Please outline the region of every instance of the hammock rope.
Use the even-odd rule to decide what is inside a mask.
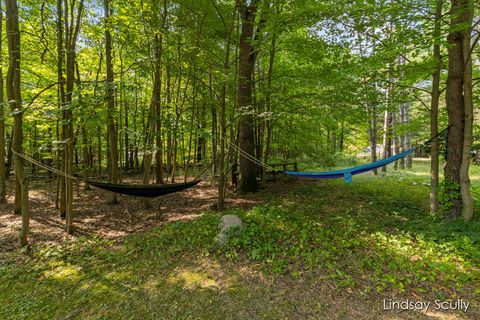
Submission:
[[[267,163],[263,162],[260,160],[251,155],[227,139],[224,139],[229,145],[235,149],[242,155],[249,160],[255,164],[256,164],[259,166],[269,170],[276,171],[273,167],[269,166]]]
[[[203,174],[208,170],[210,166],[207,166],[200,174],[191,181],[183,183],[169,184],[165,184],[161,185],[157,184],[153,185],[135,185],[117,184],[88,180],[89,184],[95,187],[109,191],[122,194],[134,196],[149,197],[156,197],[180,191],[194,186],[200,182]],[[86,181],[57,169],[46,165],[24,154],[19,153],[12,149],[12,152],[23,159],[51,172],[52,172],[65,178],[80,181]]]
[[[11,149],[14,154],[29,162],[30,162],[44,169],[54,173],[68,179],[76,180],[80,180],[79,178],[72,175],[70,175],[62,171],[52,167],[46,165],[32,158],[27,156],[24,154],[19,153],[12,149]]]
[[[330,171],[318,172],[308,172],[288,171],[284,171],[283,173],[299,177],[306,178],[322,179],[329,178],[338,178],[343,177],[346,184],[352,183],[352,176],[373,170],[384,166],[396,161],[400,159],[408,156],[414,152],[418,148],[412,148],[393,156],[363,165],[358,166],[344,169]],[[426,146],[432,143],[435,139],[444,134],[448,132],[449,128],[453,125],[449,125],[448,127],[441,131],[419,146],[418,149],[424,148]]]
[[[412,148],[394,156],[390,157],[374,162],[359,166],[343,169],[330,171],[320,172],[308,172],[288,171],[284,171],[285,174],[291,175],[304,178],[324,179],[331,178],[337,178],[344,177],[344,182],[348,184],[352,183],[352,176],[373,170],[382,167],[409,155],[414,152],[417,148]]]
[[[345,183],[352,183],[352,175],[363,173],[386,165],[409,155],[414,152],[417,148],[412,148],[397,155],[374,162],[364,165],[338,170],[322,172],[311,172],[283,171],[283,173],[300,177],[317,178],[333,178],[344,177]],[[94,186],[114,192],[132,195],[140,195],[137,191],[143,188],[145,190],[152,190],[156,189],[160,194],[160,195],[175,192],[175,191],[164,193],[167,188],[184,190],[184,187],[189,187],[197,184],[202,176],[210,167],[213,163],[213,160],[194,180],[182,184],[152,185],[134,185],[114,184],[92,181],[87,181]],[[83,180],[60,170],[46,165],[37,160],[17,152],[12,147],[11,151],[16,155],[27,161],[32,163],[44,169],[52,172],[65,178],[74,180],[83,181]],[[264,162],[256,158],[229,140],[221,137],[228,145],[236,150],[247,159],[257,165],[268,170],[277,171],[276,169]],[[420,149],[432,143],[437,138],[445,133],[447,133],[452,124],[447,127],[419,146]],[[129,189],[135,189],[136,191],[130,193]],[[229,166],[225,166],[224,174]],[[164,191],[162,192],[158,191],[161,189]],[[151,197],[153,195],[146,195]]]

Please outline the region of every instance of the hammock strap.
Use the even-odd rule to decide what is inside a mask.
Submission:
[[[21,154],[12,149],[11,149],[14,154],[29,162],[30,162],[44,169],[52,172],[56,174],[64,177],[68,179],[76,180],[80,180],[80,179],[72,175],[66,174],[66,173],[62,171],[46,165],[32,158],[25,155],[26,154]]]
[[[424,142],[422,146],[426,146],[430,144],[438,137],[442,135],[448,131],[451,126],[452,128],[453,124],[450,124],[450,125],[441,131],[425,142]]]
[[[210,168],[215,162],[216,161],[213,161],[207,165],[206,168],[205,168],[195,177],[193,181],[196,181],[201,179],[202,175],[204,175]]]
[[[239,152],[240,152],[240,154],[252,162],[256,164],[261,167],[265,168],[269,170],[276,171],[274,168],[265,163],[258,159],[257,159],[227,139],[224,139],[228,144]]]
[[[23,154],[18,153],[12,149],[12,152],[17,155],[23,159],[36,165],[44,169],[52,172],[63,177],[74,180],[80,180],[80,179],[72,175],[66,174],[66,173],[62,171],[46,165],[34,159]],[[208,170],[213,163],[213,162],[203,170],[201,172],[197,177],[195,177],[194,181],[199,180],[204,173]]]

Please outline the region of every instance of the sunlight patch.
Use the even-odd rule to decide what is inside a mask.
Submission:
[[[120,281],[133,278],[132,277],[132,273],[129,271],[115,271],[108,273],[106,276],[107,279],[115,281]]]
[[[217,281],[208,276],[208,274],[204,272],[200,272],[186,269],[180,269],[171,275],[167,278],[167,282],[171,284],[180,284],[189,289],[201,288],[208,289],[208,288],[213,289],[213,288],[218,289],[219,285]]]
[[[77,281],[81,278],[80,272],[81,268],[77,266],[69,265],[64,265],[66,264],[59,262],[61,263],[53,263],[51,264],[54,268],[51,270],[44,272],[44,277],[48,279],[62,280]]]

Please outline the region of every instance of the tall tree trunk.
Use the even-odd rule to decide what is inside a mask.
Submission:
[[[155,156],[156,172],[155,170],[156,180],[156,184],[163,183],[163,159],[162,136],[161,109],[161,64],[162,44],[162,40],[158,33],[155,37],[155,65],[154,86],[152,94],[152,111],[154,111],[155,117],[155,143],[156,147]]]
[[[84,181],[84,189],[86,190],[90,189],[88,181],[89,179],[90,169],[92,164],[91,162],[89,150],[89,138],[87,133],[85,116],[82,111],[81,122],[82,122],[80,131],[81,130],[80,134],[82,138],[82,161]],[[77,86],[80,86],[81,82],[78,62],[76,62],[76,80]],[[79,94],[79,101],[83,100]]]
[[[270,155],[271,140],[272,132],[272,115],[271,92],[273,72],[273,67],[275,59],[276,49],[276,36],[277,35],[273,34],[270,46],[269,65],[267,75],[267,85],[265,103],[266,112],[267,114],[265,120],[266,138],[263,159],[264,163],[268,163]],[[266,169],[264,166],[262,169],[262,182],[265,183],[266,179]]]
[[[449,128],[447,145],[448,149],[447,156],[447,160],[444,171],[445,173],[445,196],[446,201],[444,204],[446,211],[448,217],[453,218],[457,217],[461,214],[462,202],[460,194],[460,170],[462,159],[463,149],[465,112],[463,90],[465,65],[463,45],[465,32],[461,30],[461,26],[467,23],[464,13],[466,6],[467,0],[451,0],[451,20],[450,25],[451,29],[447,39],[449,44],[448,53],[448,62],[449,60],[446,94],[446,103],[447,107]]]
[[[468,25],[464,33],[463,49],[465,70],[463,82],[464,98],[465,119],[464,122],[465,128],[464,128],[463,151],[460,172],[460,179],[461,195],[463,203],[464,215],[464,219],[469,222],[473,217],[473,200],[470,188],[469,168],[471,161],[471,152],[473,137],[473,127],[474,113],[473,106],[472,83],[472,70],[471,47],[471,37],[473,14],[474,9],[473,0],[466,0],[465,12],[463,14]]]
[[[219,117],[220,125],[220,150],[218,163],[219,178],[217,208],[219,210],[224,210],[227,179],[226,168],[226,141],[227,137],[226,110],[227,78],[229,74],[230,66],[231,36],[232,35],[234,24],[235,24],[236,8],[234,10],[231,17],[231,23],[228,27],[223,17],[217,7],[215,7],[222,20],[224,26],[226,38],[225,57],[223,67],[223,78],[220,99],[220,113]]]
[[[410,123],[410,102],[407,102],[404,107],[404,111],[405,123]],[[411,135],[411,134],[407,132],[404,137],[404,143],[405,147],[407,150],[412,148]],[[410,154],[405,158],[405,165],[407,169],[412,169],[413,163],[413,156],[414,155]]]
[[[63,119],[63,108],[65,105],[65,81],[63,73],[65,56],[64,47],[64,36],[63,31],[64,29],[62,17],[64,13],[62,4],[63,0],[57,0],[57,73],[58,89],[57,93],[58,105],[58,109],[61,113]],[[64,218],[66,209],[65,206],[65,179],[58,175],[57,186],[57,196],[56,200],[60,212],[60,216]],[[57,160],[59,163],[59,170],[65,172],[65,148],[64,144],[61,151],[57,153]],[[57,123],[57,142],[60,135],[59,123]],[[63,123],[62,126],[62,141],[65,140],[63,128]]]
[[[252,76],[254,71],[255,59],[254,47],[252,43],[256,12],[257,12],[257,0],[252,0],[248,6],[245,0],[237,0],[237,5],[242,21],[239,50],[239,66],[238,89],[238,107],[240,111],[239,130],[239,139],[240,149],[252,157],[255,157],[254,134],[253,126],[254,122],[252,102]],[[242,154],[240,156],[240,186],[239,190],[244,193],[249,192],[256,192],[258,189],[256,178],[256,164]]]
[[[371,116],[369,116],[369,131],[370,153],[371,162],[376,162],[377,160],[377,132],[378,134],[377,125],[377,107],[374,103],[372,106]],[[379,170],[375,169],[374,169],[372,173],[373,175],[377,175]],[[368,109],[368,104],[367,107]]]
[[[75,3],[72,3],[69,9],[69,2],[65,0],[64,5],[65,18],[64,19],[65,28],[66,68],[66,84],[65,107],[63,113],[63,134],[65,138],[64,149],[64,166],[66,175],[73,176],[74,146],[73,110],[73,90],[75,82],[75,78],[76,44],[80,28],[80,24],[83,8],[83,0],[79,2],[75,22],[73,13]],[[73,233],[73,181],[69,178],[65,178],[65,206],[66,228],[66,232],[70,234]],[[70,22],[68,17],[70,13]]]
[[[0,203],[6,203],[6,167],[5,158],[6,154],[5,149],[6,145],[5,138],[5,122],[4,91],[3,64],[3,60],[2,41],[0,41]],[[0,0],[0,39],[4,38],[3,37],[3,14],[2,3]]]
[[[209,102],[211,106],[211,116],[212,120],[211,135],[211,142],[212,164],[212,182],[213,184],[216,180],[217,168],[218,146],[217,140],[218,136],[218,125],[217,108],[214,101],[213,96],[214,98],[213,90],[214,92],[212,74],[210,71],[209,76]]]
[[[387,109],[384,113],[384,117],[383,136],[383,152],[382,154],[383,160],[391,155],[391,131],[390,133],[391,114]],[[382,173],[387,171],[387,167],[382,165],[381,169]]]
[[[18,20],[18,6],[16,0],[5,0],[6,10],[6,26],[8,43],[9,61],[9,65],[6,84],[7,98],[14,116],[14,127],[12,148],[15,152],[14,158],[15,166],[15,178],[16,182],[15,186],[16,190],[15,195],[15,211],[21,213],[22,221],[22,225],[19,237],[20,246],[28,245],[29,222],[28,193],[28,181],[24,173],[23,160],[19,155],[23,153],[23,116],[22,107],[20,69],[20,61],[21,57],[20,50],[20,36]]]
[[[163,150],[162,141],[161,96],[162,79],[161,64],[163,40],[163,32],[165,31],[165,27],[167,16],[167,0],[163,0],[163,7],[162,18],[160,28],[160,34],[155,34],[155,70],[154,87],[152,95],[152,103],[154,104],[155,114],[156,137],[155,141],[156,147],[156,183],[158,184],[163,183]]]
[[[110,0],[104,0],[105,33],[106,82],[107,117],[108,127],[109,157],[108,156],[109,180],[114,183],[118,183],[118,145],[117,130],[115,120],[116,109],[114,95],[114,79],[112,57],[112,38],[111,36],[109,19],[110,15]],[[118,203],[118,195],[112,192],[110,203],[113,204]]]
[[[438,134],[438,114],[440,94],[440,80],[442,64],[442,59],[440,49],[441,20],[442,14],[443,0],[436,0],[435,18],[434,27],[434,38],[433,53],[435,65],[433,74],[432,75],[432,86],[430,110],[430,134],[432,138]],[[437,137],[431,144],[430,190],[430,211],[433,213],[437,211],[439,206],[438,192],[439,186],[439,141]]]
[[[392,150],[395,155],[399,153],[399,144],[398,140],[399,138],[397,135],[397,115],[396,111],[394,111],[390,114],[392,114],[391,119],[392,119],[391,126],[392,138],[391,136],[392,142]],[[398,170],[398,161],[394,161],[394,170]]]
[[[401,103],[399,109],[399,124],[404,126],[405,122],[405,103]],[[398,140],[399,138],[399,152],[403,152],[406,150],[405,147],[405,143],[406,139],[405,138],[405,134],[401,134],[403,135],[399,135]],[[401,158],[400,160],[399,158],[399,168],[403,170],[404,168],[405,170],[405,158]]]

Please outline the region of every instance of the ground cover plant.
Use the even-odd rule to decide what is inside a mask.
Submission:
[[[428,190],[425,167],[420,164],[412,173],[392,174],[386,177],[356,176],[354,185],[346,185],[339,181],[301,181],[273,182],[257,194],[244,197],[244,205],[235,205],[226,213],[237,214],[244,220],[245,226],[239,236],[233,236],[225,247],[220,247],[215,240],[220,213],[204,209],[193,220],[188,213],[172,222],[167,219],[151,222],[158,225],[146,231],[111,239],[90,234],[63,241],[38,243],[28,255],[20,250],[2,252],[0,279],[0,318],[5,319],[62,319],[138,319],[239,319],[247,317],[258,319],[300,318],[375,319],[433,319],[437,317],[474,319],[479,317],[480,251],[480,222],[448,221],[429,213],[427,204]],[[407,298],[426,301],[463,299],[471,303],[468,312],[440,313],[432,308],[426,313],[409,311],[400,313],[383,310],[383,300]],[[474,184],[479,183],[474,172]]]

